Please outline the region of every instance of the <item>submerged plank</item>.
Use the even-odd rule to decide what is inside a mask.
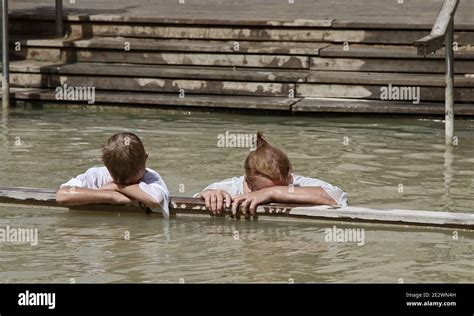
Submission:
[[[370,223],[423,226],[468,229],[474,229],[474,214],[446,212],[396,209],[379,210],[362,207],[355,207],[307,206],[284,204],[270,204],[258,207],[257,212],[259,216],[274,216],[349,222]],[[55,191],[48,189],[9,187],[0,187],[0,203],[11,203],[31,205],[59,206],[55,200]],[[203,201],[199,199],[183,197],[171,197],[170,208],[172,214],[186,213],[197,214],[209,214]],[[105,205],[93,204],[95,205],[75,206],[69,208],[75,210],[93,210],[123,212],[143,212],[147,210],[136,205]]]
[[[300,100],[299,98],[273,97],[237,96],[205,95],[188,95],[184,98],[180,98],[178,94],[149,93],[129,92],[110,92],[98,91],[95,96],[95,104],[125,105],[136,104],[141,106],[180,107],[192,107],[205,108],[228,109],[251,110],[265,110],[290,111],[293,104]],[[12,98],[17,100],[32,101],[57,101],[55,91],[51,89],[36,89],[12,88]],[[62,105],[66,107],[68,104],[87,104],[87,101],[79,101],[72,100],[68,101],[62,101]]]
[[[381,113],[388,114],[386,113],[400,114],[431,115],[435,114],[440,115],[444,115],[445,111],[445,107],[444,103],[421,102],[418,104],[413,104],[413,102],[403,101],[362,100],[337,98],[303,98],[292,105],[292,112],[317,113]],[[456,104],[454,111],[455,115],[474,115],[474,104]]]

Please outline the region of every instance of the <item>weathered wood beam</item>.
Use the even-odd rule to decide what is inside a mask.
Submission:
[[[444,46],[444,35],[436,35],[430,34],[415,42],[414,41],[414,46],[417,47],[417,55],[425,56],[435,52]]]
[[[307,206],[284,204],[270,204],[258,207],[257,212],[258,216],[274,216],[300,218],[319,220],[366,223],[420,226],[469,229],[474,229],[474,214],[464,213],[394,209],[386,210],[379,210],[361,207],[353,207]],[[0,203],[10,203],[30,205],[52,206],[57,207],[62,205],[56,203],[54,190],[32,188],[0,187]],[[172,215],[179,214],[209,214],[203,201],[199,199],[183,197],[171,197],[170,208]],[[93,205],[73,206],[68,208],[72,210],[105,211],[143,213],[150,211],[137,205],[109,205],[91,204]],[[230,213],[229,209],[226,213]]]
[[[435,52],[439,49],[443,47],[444,43],[444,38],[448,29],[451,19],[454,18],[455,13],[459,4],[460,0],[445,0],[435,23],[429,35],[419,40],[414,42],[414,46],[416,46],[418,50],[417,54],[425,56],[431,53]]]

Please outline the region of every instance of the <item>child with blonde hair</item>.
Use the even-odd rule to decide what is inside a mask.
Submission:
[[[258,132],[255,150],[251,151],[247,157],[244,165],[245,175],[224,180],[207,186],[197,197],[204,199],[207,208],[215,215],[220,214],[224,209],[232,207],[232,211],[235,215],[239,210],[246,216],[255,215],[256,209],[258,205],[274,202],[285,203],[297,203],[313,205],[328,205],[347,206],[347,194],[339,188],[321,180],[296,175],[292,173],[292,167],[288,156],[281,150],[269,144],[263,137],[263,132]]]

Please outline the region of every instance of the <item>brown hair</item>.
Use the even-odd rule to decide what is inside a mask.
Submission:
[[[275,182],[281,183],[283,185],[287,185],[289,184],[292,167],[288,156],[281,149],[271,146],[263,137],[263,131],[259,131],[257,134],[256,147],[247,157],[244,164],[245,172],[245,177],[248,183],[252,184],[256,177],[263,177]]]
[[[141,172],[145,169],[146,163],[146,153],[143,144],[138,136],[132,133],[119,133],[110,137],[104,146],[102,152],[102,160],[115,182],[121,184],[125,184],[139,176]]]

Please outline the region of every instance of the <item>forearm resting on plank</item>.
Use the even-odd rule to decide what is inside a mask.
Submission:
[[[56,200],[59,204],[72,205],[92,204],[97,203],[120,204],[125,204],[133,201],[124,194],[120,192],[116,191],[111,191],[91,189],[86,188],[70,187],[62,187],[57,191],[56,196]]]
[[[319,187],[298,187],[276,186],[272,199],[272,202],[285,203],[295,203],[317,205],[337,205],[337,201],[334,200],[323,188]]]
[[[160,200],[157,200],[152,196],[144,191],[140,188],[139,184],[132,184],[134,185],[129,185],[125,186],[119,185],[119,187],[118,192],[119,192],[124,194],[133,200],[137,201],[146,205],[151,208],[154,208],[160,206],[160,204],[163,200],[163,198],[160,193]]]

